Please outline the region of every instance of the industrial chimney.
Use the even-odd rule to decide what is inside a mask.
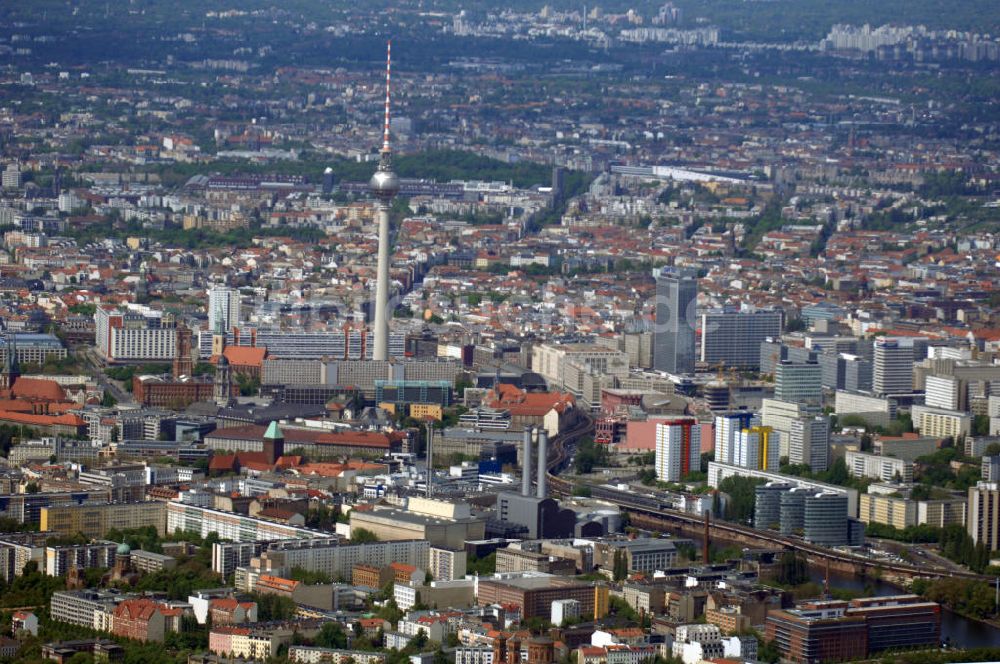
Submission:
[[[529,426],[524,429],[523,436],[522,476],[522,495],[526,497],[531,494],[532,444],[533,428]]]
[[[536,494],[538,498],[547,498],[547,441],[548,437],[547,430],[543,428],[538,428],[538,463],[537,492]]]
[[[429,421],[425,423],[427,438],[427,450],[426,452],[427,466],[426,498],[431,498],[433,494],[433,448],[434,430],[432,425]]]

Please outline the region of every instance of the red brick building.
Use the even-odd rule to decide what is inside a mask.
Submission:
[[[144,406],[166,408],[175,410],[184,408],[195,402],[214,400],[214,381],[204,378],[189,377],[182,379],[171,379],[159,376],[137,375],[133,377],[133,394],[136,400]],[[239,396],[239,385],[233,384],[231,393],[234,398]]]
[[[113,613],[112,624],[112,633],[118,636],[143,641],[163,642],[167,632],[180,630],[181,609],[171,608],[148,599],[142,598],[126,600],[116,606]]]
[[[364,586],[374,588],[380,588],[394,579],[394,573],[388,568],[380,568],[376,566],[358,563],[354,565],[352,569],[352,583],[357,586]]]
[[[423,572],[419,570],[415,566],[397,562],[392,562],[389,566],[392,572],[393,576],[395,582],[405,584],[413,582],[419,583],[423,583],[424,579],[419,577],[423,577]]]
[[[257,606],[255,602],[241,602],[232,597],[213,599],[209,605],[209,614],[211,618],[212,625],[232,625],[257,622]]]
[[[348,456],[361,457],[382,457],[389,453],[401,451],[406,434],[402,432],[340,431],[311,430],[289,427],[282,430],[283,453],[298,454],[299,450],[311,460],[337,458]],[[250,424],[217,429],[204,437],[206,446],[217,453],[250,452],[264,451],[266,443],[266,432],[269,427]]]
[[[481,578],[479,584],[478,604],[485,607],[494,604],[513,604],[521,609],[523,619],[538,617],[548,618],[551,614],[552,601],[564,599],[574,599],[580,602],[581,615],[594,615],[595,589],[594,584],[579,582],[565,577],[526,577],[524,578],[503,579]]]
[[[765,641],[775,641],[781,653],[782,659],[803,664],[820,664],[824,662],[864,659],[868,653],[868,632],[864,617],[858,616],[847,616],[844,611],[845,606],[819,606],[815,604],[804,605],[799,608],[769,612],[766,620]]]
[[[795,609],[769,612],[766,621],[766,639],[776,641],[784,659],[807,664],[863,658],[877,652],[913,648],[935,648],[940,642],[940,606],[914,594],[883,597],[863,598],[850,601],[815,601],[802,604]]]
[[[261,378],[262,364],[267,355],[267,350],[263,347],[231,346],[227,346],[223,351],[233,373],[245,375],[249,378]],[[213,357],[210,361],[214,364],[217,363],[217,357]]]

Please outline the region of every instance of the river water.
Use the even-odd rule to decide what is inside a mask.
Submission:
[[[952,647],[972,648],[977,647],[1000,647],[1000,628],[968,619],[942,607],[941,620],[942,640],[949,642]],[[906,593],[907,591],[881,581],[833,572],[830,572],[830,582],[832,587],[853,590],[869,590],[872,596],[885,596]],[[825,573],[823,569],[810,567],[810,576],[812,581],[823,585]]]

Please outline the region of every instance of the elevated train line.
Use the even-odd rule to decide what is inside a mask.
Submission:
[[[994,582],[991,577],[968,572],[897,563],[863,557],[808,543],[800,538],[781,534],[774,531],[762,531],[744,525],[713,519],[709,525],[711,536],[757,548],[780,548],[804,553],[812,564],[827,565],[838,571],[863,575],[890,575],[901,579],[953,577]],[[691,533],[701,533],[704,527],[704,519],[699,516],[673,509],[672,505],[654,496],[600,486],[591,488],[590,496],[615,504],[629,514],[634,524],[653,530],[672,531],[682,530]],[[579,440],[593,432],[593,420],[586,416],[581,422],[555,439],[548,464],[548,483],[551,494],[567,497],[572,494],[573,484],[557,475],[569,463],[572,449]]]

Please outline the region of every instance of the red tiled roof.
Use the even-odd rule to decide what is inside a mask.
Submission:
[[[497,390],[491,391],[488,398],[492,400],[487,405],[492,408],[509,410],[512,416],[543,416],[554,409],[560,413],[575,404],[575,399],[571,394],[555,392],[537,393],[528,393],[510,384],[500,384],[498,395]]]
[[[592,657],[604,655],[606,654],[606,649],[602,647],[594,646],[582,646],[578,649],[582,657]]]
[[[258,516],[265,518],[286,521],[294,517],[297,513],[293,511],[277,507],[270,507],[260,510]]]
[[[261,367],[266,354],[266,348],[260,347],[238,346],[228,346],[224,349],[223,354],[232,366],[246,366]]]
[[[15,382],[11,390],[13,395],[18,398],[51,401],[63,401],[66,397],[64,389],[54,381],[45,379],[29,378],[18,378]]]
[[[249,635],[251,632],[250,628],[233,626],[219,626],[217,627],[213,627],[211,631],[218,634],[241,635]]]
[[[269,575],[261,575],[258,580],[257,588],[268,588],[285,592],[292,592],[300,583],[297,581]]]
[[[234,454],[229,455],[225,454],[216,454],[212,456],[209,465],[209,471],[233,471],[237,466],[237,456]]]
[[[232,612],[239,606],[239,602],[234,598],[220,598],[211,600],[210,605],[211,609],[217,609]]]
[[[13,412],[32,413],[35,408],[35,404],[31,402],[19,399],[0,399],[0,410]]]
[[[172,615],[174,611],[149,599],[141,598],[137,599],[124,600],[116,606],[113,613],[116,617],[120,617],[132,620],[138,620],[147,621],[157,612],[167,615]]]
[[[85,426],[86,422],[76,415],[70,414],[64,414],[55,416],[51,415],[36,415],[32,414],[7,411],[0,411],[0,421],[4,421],[30,425],[43,426],[62,425],[76,427],[80,427]]]
[[[299,455],[283,455],[276,460],[276,466],[280,468],[294,468],[300,466],[303,460],[303,457]]]

